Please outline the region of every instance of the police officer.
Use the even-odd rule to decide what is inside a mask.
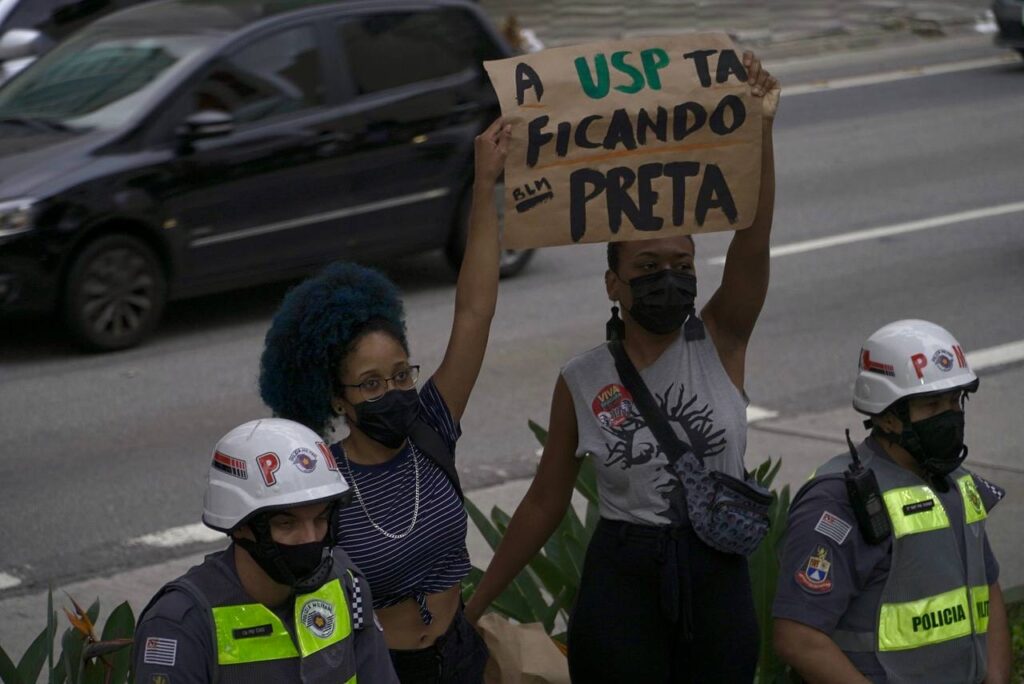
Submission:
[[[940,326],[920,320],[903,320],[882,327],[867,339],[861,350],[853,403],[855,409],[871,417],[865,423],[872,433],[859,445],[825,463],[794,497],[780,560],[781,566],[774,608],[774,642],[777,653],[809,682],[916,682],[960,684],[1009,681],[1010,649],[1006,613],[998,581],[998,568],[985,531],[986,517],[1005,492],[962,467],[968,449],[964,444],[964,401],[979,385],[956,338]]]
[[[212,458],[202,520],[208,527],[228,533],[233,543],[225,550],[207,556],[204,562],[162,588],[142,612],[135,634],[134,675],[138,684],[173,684],[279,682],[312,684],[397,683],[385,642],[374,617],[369,585],[340,548],[336,547],[336,508],[347,503],[349,488],[327,448],[313,431],[283,418],[248,422],[232,430],[218,443]]]

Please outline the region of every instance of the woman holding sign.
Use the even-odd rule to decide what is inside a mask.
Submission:
[[[339,510],[340,544],[369,580],[374,600],[373,608],[402,684],[480,684],[487,658],[486,646],[462,615],[461,584],[471,569],[466,544],[467,518],[454,462],[455,443],[461,433],[459,424],[481,367],[496,305],[499,275],[499,231],[493,192],[507,153],[510,128],[498,120],[476,139],[475,177],[466,250],[456,289],[454,319],[448,346],[439,368],[416,392],[419,368],[410,358],[402,306],[396,287],[378,272],[352,264],[335,264],[291,291],[273,320],[261,361],[260,389],[262,398],[277,416],[301,422],[334,442],[320,460],[294,462],[297,468],[339,468],[355,494],[353,504]],[[333,432],[337,420],[347,425],[347,434]],[[279,468],[293,467],[282,458]]]
[[[761,100],[763,115],[761,185],[753,225],[734,234],[728,252],[721,285],[697,317],[694,311],[696,288],[693,239],[688,236],[609,244],[605,284],[614,309],[608,337],[619,339],[630,366],[640,370],[627,380],[607,344],[581,354],[565,365],[554,387],[548,438],[536,476],[466,611],[473,622],[533,557],[557,527],[569,503],[582,458],[595,459],[602,519],[588,549],[576,605],[569,624],[569,664],[573,682],[752,682],[758,651],[758,632],[745,556],[717,550],[695,531],[708,513],[692,495],[699,485],[682,464],[697,457],[708,470],[743,480],[746,439],[745,351],[767,293],[774,192],[772,125],[780,95],[779,84],[750,52],[742,58],[752,96]],[[663,417],[650,423],[635,390],[638,382],[648,389]],[[658,425],[669,426],[674,434],[658,439]]]

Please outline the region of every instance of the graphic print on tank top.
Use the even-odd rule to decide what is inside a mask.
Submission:
[[[637,468],[637,476],[650,478],[649,486],[661,496],[665,506],[661,514],[675,524],[685,519],[685,495],[675,467],[682,454],[666,454],[645,421],[641,416],[632,396],[624,386],[614,383],[602,388],[593,400],[591,407],[605,434],[609,436],[606,459],[602,466],[627,471]],[[696,394],[687,399],[683,383],[669,385],[663,394],[653,393],[657,405],[664,414],[683,446],[703,460],[715,457],[727,450],[726,429],[715,429],[713,409]]]

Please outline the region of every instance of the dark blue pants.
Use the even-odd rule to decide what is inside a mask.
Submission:
[[[569,623],[568,638],[570,675],[575,684],[642,682],[646,684],[750,684],[754,678],[758,653],[759,635],[746,558],[716,551],[700,541],[689,527],[671,530],[601,520],[588,549],[576,605]]]
[[[415,650],[390,650],[392,661],[401,684],[482,684],[484,671],[489,654],[482,638],[469,623],[460,608],[448,629],[431,647]]]

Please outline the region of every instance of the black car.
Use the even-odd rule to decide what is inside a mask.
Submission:
[[[1024,58],[1024,0],[994,0],[992,8],[999,30],[995,39],[996,44],[1005,47],[1013,48]]]
[[[100,351],[136,345],[156,325],[166,300],[299,276],[335,259],[373,259],[442,248],[457,267],[464,245],[474,138],[498,113],[497,101],[480,62],[511,54],[477,6],[457,0],[356,0],[342,3],[311,0],[161,0],[107,16],[75,34],[0,89],[0,311],[58,310],[76,340]],[[504,276],[519,271],[530,257],[530,252],[505,252],[501,266]]]

